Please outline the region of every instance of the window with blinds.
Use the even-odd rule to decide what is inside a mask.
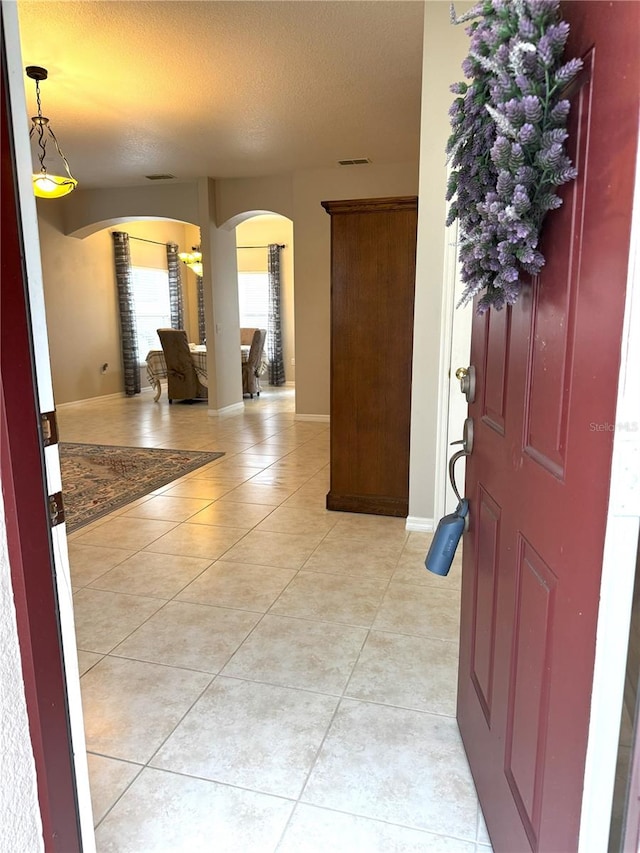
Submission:
[[[169,328],[171,324],[168,275],[167,270],[153,268],[132,266],[131,275],[135,313],[136,331],[139,359],[142,364],[149,350],[161,348],[157,332],[157,328]]]
[[[240,327],[268,329],[268,288],[268,272],[238,272],[239,305]]]

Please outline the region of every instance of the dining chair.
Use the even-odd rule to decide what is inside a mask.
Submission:
[[[170,404],[175,400],[208,400],[208,389],[199,381],[193,361],[185,329],[167,329],[157,329],[164,354],[167,368],[167,394]]]
[[[255,393],[258,397],[261,391],[260,380],[260,375],[264,371],[263,362],[263,356],[264,346],[267,334],[265,329],[255,329],[251,343],[249,354],[246,362],[242,363],[243,394],[249,394],[252,400]]]

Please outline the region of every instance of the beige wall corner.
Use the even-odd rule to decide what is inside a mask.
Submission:
[[[449,90],[450,84],[462,78],[461,64],[468,48],[468,39],[464,26],[453,26],[449,19],[449,5],[441,2],[426,2],[425,7],[419,196],[419,205],[412,396],[409,515],[414,518],[429,520],[434,516],[435,457],[438,417],[437,404],[439,383],[447,367],[440,352],[443,312],[444,258],[447,237],[445,223],[447,208],[445,197],[447,180],[445,150],[450,131],[448,112],[453,96]],[[459,4],[458,14],[466,10],[469,4]]]

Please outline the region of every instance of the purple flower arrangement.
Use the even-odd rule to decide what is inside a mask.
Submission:
[[[565,152],[566,126],[570,105],[563,93],[582,67],[580,58],[562,62],[570,25],[560,19],[559,0],[485,0],[457,19],[452,5],[452,22],[457,24],[469,21],[470,51],[462,66],[467,82],[454,83],[450,90],[457,96],[449,111],[452,131],[446,147],[451,169],[446,198],[451,202],[446,225],[460,220],[459,256],[465,289],[460,304],[464,305],[482,292],[477,307],[479,314],[493,307],[498,310],[517,301],[525,275],[537,275],[546,261],[537,247],[545,214],[563,204],[555,189],[576,178],[577,172]]]

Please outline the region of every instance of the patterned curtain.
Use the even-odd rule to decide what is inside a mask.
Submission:
[[[268,244],[268,269],[269,291],[268,336],[269,384],[279,386],[285,384],[285,375],[283,355],[281,320],[281,294],[280,271],[280,246],[276,244]]]
[[[171,328],[175,329],[184,329],[184,316],[183,297],[180,268],[180,262],[178,256],[178,245],[174,243],[167,243],[166,248],[170,304]]]
[[[197,286],[197,299],[198,321],[199,344],[206,344],[206,331],[204,305],[204,295],[203,276],[196,276]]]
[[[112,232],[115,268],[119,305],[121,337],[125,392],[128,397],[140,393],[140,378],[139,359],[136,335],[134,302],[131,284],[131,264],[129,242],[129,235],[125,232]]]

